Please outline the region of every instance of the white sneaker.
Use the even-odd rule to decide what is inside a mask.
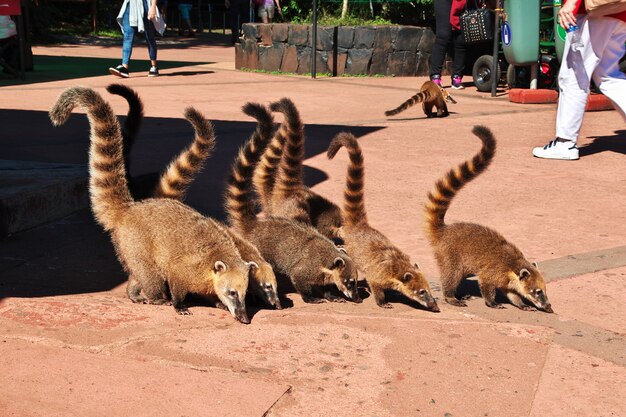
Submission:
[[[535,157],[551,159],[570,160],[579,160],[579,151],[575,143],[571,141],[563,142],[557,140],[553,140],[543,147],[535,147],[532,152]]]

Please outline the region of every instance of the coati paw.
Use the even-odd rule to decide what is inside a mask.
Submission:
[[[537,311],[537,309],[533,307],[526,305],[525,305],[518,307],[520,310],[527,311]]]
[[[487,306],[491,308],[500,309],[506,309],[506,306],[502,304],[493,302],[495,303],[486,303]]]
[[[220,301],[218,301],[215,303],[215,307],[220,309],[227,310],[228,310],[228,307]]]
[[[179,315],[192,315],[192,312],[190,311],[186,308],[180,308],[176,310]]]
[[[387,309],[392,309],[393,307],[393,305],[389,303],[385,303],[383,304],[379,304],[379,307]]]
[[[331,295],[328,296],[325,296],[325,299],[331,302],[344,303],[347,301],[343,298]]]
[[[476,297],[469,294],[462,296],[461,299],[464,300],[471,300],[475,298],[476,298]]]
[[[306,303],[316,304],[320,304],[326,302],[326,300],[321,298],[307,297],[303,297],[303,301]]]
[[[456,298],[450,297],[446,297],[445,300],[448,303],[455,306],[460,307],[467,307],[467,304],[463,301]]]
[[[143,297],[138,297],[134,298],[131,298],[131,300],[133,303],[142,304],[147,304],[148,302],[149,301],[145,298]]]

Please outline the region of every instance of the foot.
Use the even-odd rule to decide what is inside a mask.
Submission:
[[[459,307],[466,307],[467,305],[465,302],[453,297],[445,297],[445,301],[450,304]]]
[[[109,68],[109,73],[116,76],[123,78],[127,78],[129,77],[129,73],[128,68],[127,68],[122,65],[118,65],[118,66],[114,68],[112,67]]]
[[[377,305],[382,308],[389,309],[393,308],[393,305],[389,303],[382,303]]]
[[[159,72],[157,67],[152,65],[148,73],[148,77],[157,77],[159,76]]]
[[[432,79],[430,80],[436,84],[441,87],[441,76],[438,74],[433,74],[435,75],[431,75],[430,79]]]
[[[485,303],[488,307],[498,309],[506,309],[506,305],[505,307],[504,305],[499,303],[486,301]]]
[[[454,75],[452,78],[452,80],[451,85],[453,89],[458,89],[456,90],[464,89],[464,87],[462,83],[462,76],[458,75]]]
[[[180,315],[192,315],[192,312],[190,311],[185,307],[180,307],[182,308],[176,308],[176,312]]]
[[[535,157],[548,159],[571,160],[579,160],[579,151],[574,141],[561,141],[556,139],[551,141],[546,145],[542,147],[535,147],[532,152]]]

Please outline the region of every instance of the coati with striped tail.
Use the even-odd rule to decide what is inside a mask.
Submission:
[[[346,187],[344,193],[343,216],[344,221],[343,230],[346,248],[354,259],[359,269],[366,273],[366,278],[377,305],[384,308],[389,308],[393,306],[385,301],[385,290],[394,290],[415,301],[430,311],[439,312],[438,306],[432,295],[429,284],[417,264],[411,264],[409,257],[393,244],[388,238],[368,224],[364,202],[364,172],[362,151],[354,135],[344,132],[334,137],[329,146],[327,153],[328,159],[333,159],[341,147],[345,147],[348,152],[350,161],[347,172]]]
[[[304,156],[304,127],[297,109],[292,101],[286,97],[277,102],[271,103],[270,109],[284,114],[284,121],[263,154],[254,172],[253,181],[256,190],[260,197],[261,206],[266,214],[288,218],[312,225],[325,236],[334,240],[340,240],[342,220],[340,207],[313,191],[303,183],[302,163]]]
[[[426,81],[422,86],[419,92],[412,96],[398,107],[392,110],[385,111],[385,116],[393,116],[411,107],[416,104],[421,102],[424,113],[429,118],[433,117],[433,107],[437,107],[437,117],[445,117],[449,115],[448,109],[446,103],[451,103],[456,104],[456,102],[450,94],[443,88],[431,81]]]
[[[517,247],[510,243],[496,231],[481,225],[470,223],[461,223],[445,224],[444,218],[452,200],[462,187],[487,169],[493,159],[496,148],[496,141],[491,131],[483,126],[475,126],[472,131],[482,142],[482,149],[471,159],[462,163],[450,171],[436,183],[434,190],[428,194],[428,201],[426,205],[426,232],[435,254],[441,273],[441,278],[445,299],[449,303],[456,306],[466,306],[465,302],[456,298],[456,290],[463,278],[470,274],[476,274],[481,292],[487,306],[497,308],[504,308],[496,302],[496,289],[502,291],[513,305],[523,310],[532,309],[522,301],[522,296],[533,303],[538,309],[548,312],[553,312],[547,297],[544,279],[536,264],[529,262]]]
[[[195,175],[202,170],[206,161],[212,153],[215,145],[215,137],[213,127],[209,121],[201,117],[196,117],[193,111],[186,109],[185,116],[194,129],[195,133],[194,141],[176,157],[171,162],[161,176],[153,194],[154,198],[170,198],[176,200],[183,201],[186,195],[187,190]],[[277,288],[277,280],[270,264],[264,260],[256,247],[223,224],[215,221],[233,241],[243,259],[257,266],[251,269],[248,294],[255,296],[271,306],[281,309]],[[139,126],[143,112],[136,109],[137,106],[143,107],[137,94],[127,86],[113,83],[106,88],[110,93],[122,96],[128,101],[129,111],[125,122],[134,126]],[[132,130],[124,129],[124,150],[132,146],[137,129]],[[128,171],[131,158],[125,158],[125,166]]]
[[[349,299],[356,302],[361,302],[357,287],[358,274],[353,262],[344,250],[338,249],[333,243],[310,226],[289,219],[270,216],[258,218],[256,214],[252,196],[252,176],[255,165],[271,138],[257,116],[259,123],[256,130],[235,159],[227,185],[225,208],[232,226],[259,249],[263,257],[271,263],[275,271],[284,274],[289,277],[296,290],[306,303],[318,303],[324,300],[315,294],[321,289],[323,298],[330,301],[344,301],[333,294],[330,287],[334,285]],[[272,123],[271,115],[267,109],[259,105],[258,107],[266,111],[266,127]],[[243,109],[245,114],[252,115],[251,109],[252,105],[248,104]]]
[[[236,319],[244,323],[249,323],[245,305],[249,271],[252,265],[243,261],[232,240],[215,222],[203,216],[180,202],[168,199],[149,199],[137,202],[132,199],[127,185],[122,147],[123,143],[120,125],[110,106],[94,90],[83,87],[73,87],[63,92],[49,113],[50,118],[56,127],[66,122],[75,106],[81,106],[86,112],[91,126],[89,160],[91,206],[96,219],[110,234],[119,259],[129,275],[127,293],[132,302],[143,303],[164,304],[168,302],[167,294],[168,286],[173,306],[179,314],[191,314],[183,302],[189,293],[201,295],[223,303]]]

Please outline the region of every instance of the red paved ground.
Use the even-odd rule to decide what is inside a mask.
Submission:
[[[343,151],[331,162],[323,154],[333,134],[345,129],[358,135],[365,156],[366,202],[370,221],[421,265],[440,297],[437,265],[422,232],[422,208],[427,191],[446,170],[477,152],[480,142],[469,132],[476,123],[490,126],[498,139],[499,150],[491,168],[457,196],[448,215],[449,221],[473,221],[494,227],[550,272],[548,290],[556,314],[488,309],[479,297],[462,310],[440,301],[441,313],[435,314],[395,302],[392,310],[379,309],[370,297],[362,304],[305,305],[296,294],[287,294],[294,305],[281,311],[255,311],[250,326],[241,325],[220,309],[192,306],[193,316],[177,316],[171,307],[133,305],[125,296],[125,279],[107,238],[86,211],[3,240],[0,315],[0,415],[17,416],[182,415],[193,416],[626,416],[626,330],[623,323],[626,285],[626,129],[616,111],[587,113],[580,143],[582,159],[572,162],[533,159],[530,149],[552,139],[556,106],[511,104],[503,91],[493,100],[469,87],[454,94],[458,101],[447,119],[425,119],[417,107],[388,120],[382,113],[412,95],[424,78],[354,78],[316,79],[234,71],[234,48],[197,43],[191,49],[160,49],[160,59],[198,63],[162,70],[163,77],[148,80],[143,70],[124,82],[138,90],[146,106],[146,119],[134,157],[133,174],[156,171],[191,138],[190,128],[181,119],[184,106],[193,105],[215,122],[219,146],[208,167],[191,190],[189,204],[210,215],[220,216],[223,178],[237,146],[245,140],[254,126],[239,110],[246,101],[268,102],[287,95],[296,103],[307,126],[307,178],[316,191],[338,202],[341,197],[347,158]],[[115,80],[103,68],[101,76],[0,87],[0,116],[4,127],[3,159],[74,163],[86,163],[87,124],[80,114],[62,128],[52,129],[44,115],[63,88],[81,83],[106,94],[104,87]],[[65,46],[33,48],[36,55],[108,58],[119,58],[120,47]],[[125,104],[117,98],[110,98],[116,113],[126,114]],[[147,58],[143,45],[134,51],[134,58]],[[594,251],[593,262],[584,255]]]

